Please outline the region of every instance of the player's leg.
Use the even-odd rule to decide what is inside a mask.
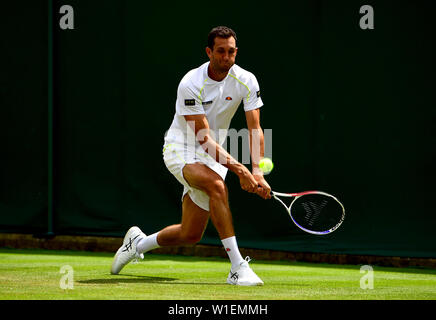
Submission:
[[[252,271],[248,264],[249,260],[244,260],[241,255],[237,244],[233,225],[232,216],[229,206],[228,197],[228,190],[221,176],[207,166],[200,163],[196,163],[191,165],[186,165],[183,170],[185,180],[189,182],[190,186],[203,191],[209,196],[209,211],[211,219],[217,231],[229,257],[232,265],[227,281],[229,284],[250,286],[257,285],[263,285],[263,281]]]
[[[245,264],[245,261],[241,255],[237,243],[233,223],[232,216],[228,200],[228,190],[226,185],[221,176],[207,166],[201,163],[197,163],[190,165],[186,165],[183,170],[184,178],[194,188],[204,191],[209,197],[209,211],[211,219],[217,231],[232,265],[232,269],[236,270],[243,264]]]
[[[209,211],[211,219],[219,235],[220,239],[225,239],[235,235],[233,225],[232,217],[228,201],[228,191],[226,185],[221,176],[207,166],[202,163],[195,163],[184,166],[183,173],[185,179],[191,187],[204,191],[209,197]]]
[[[234,231],[232,217],[228,201],[228,190],[221,176],[207,166],[201,163],[186,164],[183,168],[183,178],[189,185],[193,189],[184,197],[183,202],[182,223],[169,226],[154,234],[144,239],[139,241],[137,247],[138,253],[142,253],[151,250],[160,246],[171,246],[187,244],[193,244],[201,240],[203,234],[208,221],[209,214],[229,257],[233,267],[239,266],[244,260],[241,255],[238,248]],[[203,199],[197,199],[199,189],[208,195],[207,199],[209,207],[209,212],[203,209],[192,200],[191,196],[200,203]]]
[[[232,218],[228,202],[228,193],[227,188],[221,176],[204,164],[200,163],[185,164],[182,169],[183,177],[179,176],[180,170],[177,170],[178,163],[170,162],[172,160],[180,158],[178,157],[168,158],[166,163],[170,170],[182,184],[188,183],[192,189],[188,192],[194,196],[198,196],[200,191],[200,199],[206,192],[206,197],[210,216],[217,230],[231,261],[232,267],[227,282],[231,284],[244,285],[261,285],[263,283],[251,269],[248,265],[248,261],[243,260],[237,245],[233,227]],[[133,243],[137,255],[142,257],[142,253],[164,245],[174,245],[198,242],[201,238],[207,223],[209,215],[204,213],[208,211],[203,209],[193,201],[190,196],[184,196],[183,203],[182,224],[170,226],[149,236],[145,236],[141,231],[141,237]],[[118,273],[124,265],[133,258],[133,256],[120,267],[116,267]],[[204,201],[201,207],[205,207]],[[118,252],[114,261],[117,259]]]
[[[217,230],[221,240],[234,237],[234,232],[231,213],[228,203],[228,193],[227,188],[220,175],[202,163],[186,164],[183,169],[184,180],[193,188],[204,191],[209,197],[209,212],[194,203],[189,195],[196,191],[194,190],[185,195],[183,199],[182,212],[182,223],[169,226],[150,236],[142,242],[138,243],[138,252],[142,253],[158,246],[171,246],[196,243],[201,240],[210,215],[213,223]],[[235,248],[231,251],[238,253],[239,249]],[[236,263],[242,262],[234,259]],[[243,260],[241,256],[239,260]],[[143,242],[148,241],[148,243]]]
[[[124,238],[123,244],[117,252],[112,263],[111,270],[111,274],[118,274],[122,268],[135,258],[143,258],[143,253],[164,246],[171,246],[197,243],[201,239],[208,222],[209,216],[209,212],[196,205],[191,199],[187,193],[183,198],[182,213],[182,220],[180,224],[172,225],[165,228],[160,231],[148,236],[143,233],[138,227],[131,227]]]
[[[201,208],[195,204],[187,193],[183,198],[182,211],[182,223],[169,226],[160,231],[157,236],[157,243],[161,246],[171,246],[187,244],[194,244],[200,241],[208,222],[209,216],[209,212]]]

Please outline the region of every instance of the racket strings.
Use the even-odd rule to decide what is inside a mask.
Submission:
[[[318,194],[311,194],[309,195],[305,195],[298,198],[292,203],[292,216],[295,222],[296,223],[303,228],[317,232],[321,232],[329,230],[337,225],[340,220],[342,219],[343,209],[340,203],[336,200],[334,198]]]
[[[304,217],[307,222],[309,226],[313,226],[316,221],[318,220],[322,210],[324,208],[328,201],[324,199],[321,203],[317,203],[312,201],[304,202],[301,204],[306,212],[305,217]]]

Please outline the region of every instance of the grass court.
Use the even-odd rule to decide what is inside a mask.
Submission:
[[[110,275],[109,270],[114,254],[76,251],[0,249],[0,300],[62,300],[66,299],[81,300],[404,300],[436,300],[436,270],[424,268],[393,268],[373,266],[373,288],[361,289],[361,283],[370,284],[361,278],[370,275],[366,271],[361,273],[361,265],[343,265],[323,264],[283,261],[261,261],[254,258],[249,264],[266,284],[260,287],[238,287],[225,284],[230,265],[226,258],[204,258],[146,253],[144,260],[126,266],[119,275]]]

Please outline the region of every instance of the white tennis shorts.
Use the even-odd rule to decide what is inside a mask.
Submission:
[[[183,201],[185,194],[188,193],[193,202],[201,208],[209,212],[209,196],[204,191],[190,186],[183,176],[183,169],[185,165],[199,162],[204,164],[221,176],[224,181],[228,170],[228,169],[219,163],[204,151],[197,150],[193,151],[189,150],[183,145],[173,143],[164,145],[163,152],[163,156],[164,162],[167,168],[184,187],[184,188],[181,200]]]

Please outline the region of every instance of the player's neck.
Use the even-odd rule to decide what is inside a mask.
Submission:
[[[210,78],[215,81],[219,82],[226,78],[228,73],[228,71],[226,72],[219,72],[213,69],[209,63],[208,70],[208,74],[209,78]]]

